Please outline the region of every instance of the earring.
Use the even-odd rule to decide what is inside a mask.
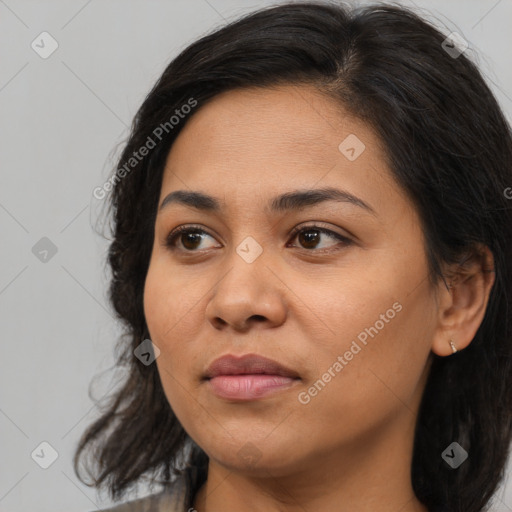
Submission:
[[[457,351],[457,349],[454,344],[453,340],[449,340],[451,341],[449,342],[451,346],[453,354],[454,353],[458,352]]]

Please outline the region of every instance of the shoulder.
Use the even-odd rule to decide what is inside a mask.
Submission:
[[[167,488],[159,493],[126,502],[107,509],[102,509],[96,512],[187,512],[187,507],[186,503],[187,491],[186,484],[183,478],[179,478]]]

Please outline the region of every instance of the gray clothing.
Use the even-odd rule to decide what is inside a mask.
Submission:
[[[103,509],[99,512],[197,512],[192,508],[192,504],[195,492],[197,489],[197,483],[195,480],[195,473],[190,476],[190,472],[186,472],[180,476],[167,488],[163,491],[146,497],[137,499],[106,509]]]

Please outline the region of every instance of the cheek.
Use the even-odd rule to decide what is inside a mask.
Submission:
[[[170,304],[170,296],[165,291],[166,287],[165,280],[161,278],[161,275],[154,264],[150,264],[145,282],[143,299],[144,313],[146,321],[152,341],[156,342],[157,339],[160,338],[160,331],[164,328],[163,321],[165,317],[163,313],[167,310],[172,309],[172,304]]]
[[[180,399],[182,391],[179,383],[184,382],[185,372],[180,373],[184,365],[179,363],[187,356],[182,352],[186,344],[178,343],[179,338],[176,334],[176,326],[182,313],[180,306],[180,302],[176,296],[175,292],[171,293],[172,285],[172,278],[167,277],[153,261],[149,267],[144,288],[143,303],[146,322],[151,340],[159,349],[160,353],[155,363],[158,369],[164,392],[168,401],[175,413],[182,408]]]
[[[180,370],[181,364],[175,364],[186,356],[180,352],[187,344],[177,342],[180,338],[177,330],[180,325],[179,318],[184,315],[175,291],[171,293],[172,285],[172,278],[167,277],[155,264],[150,264],[144,288],[144,313],[151,341],[157,346],[161,353],[156,361],[165,393],[170,403],[170,398],[176,396],[176,390],[174,390],[173,378],[183,380],[176,372]]]
[[[311,289],[308,303],[315,314],[310,316],[311,324],[303,326],[305,339],[314,340],[308,347],[310,358],[314,363],[314,371],[307,385],[308,396],[311,400],[309,408],[313,410],[318,408],[318,421],[328,424],[334,410],[343,416],[349,413],[359,417],[357,422],[368,421],[370,416],[378,417],[412,400],[429,354],[434,326],[434,307],[426,285],[419,286],[412,294],[407,276],[402,277],[389,271],[387,280],[371,279],[360,274],[358,281],[346,280],[342,283],[333,282],[330,293],[325,287],[322,294]]]
[[[165,391],[168,396],[176,397],[183,392],[182,386],[187,387],[197,360],[202,351],[192,342],[200,337],[198,333],[202,325],[198,318],[200,303],[200,299],[204,292],[192,285],[183,289],[184,284],[179,282],[170,270],[167,265],[156,262],[151,262],[146,278],[143,297],[144,313],[151,340],[160,350],[160,354],[156,361]]]
[[[158,258],[150,264],[145,282],[143,300],[145,318],[153,340],[165,346],[176,338],[175,333],[193,325],[192,318],[195,312],[194,306],[197,302],[198,293],[194,293],[194,287],[188,286],[184,283],[179,282],[174,272],[163,262],[159,262]]]
[[[297,420],[303,425],[306,436],[322,431],[320,446],[327,450],[333,442],[355,440],[369,431],[377,432],[387,422],[414,409],[414,403],[418,396],[420,381],[428,354],[428,338],[415,335],[414,323],[408,315],[406,303],[398,313],[388,301],[382,301],[383,308],[375,308],[362,319],[339,315],[338,338],[332,341],[330,350],[324,350],[320,355],[317,346],[315,362],[317,373],[306,384],[296,406]],[[387,317],[388,323],[380,319],[380,314],[390,310],[397,313],[391,319],[392,313]],[[344,336],[342,332],[349,324],[354,336]]]

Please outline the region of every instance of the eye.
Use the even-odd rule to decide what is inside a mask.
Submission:
[[[167,237],[165,244],[170,250],[176,250],[188,252],[195,252],[205,235],[214,238],[208,232],[197,226],[180,226],[172,231]],[[323,235],[339,242],[344,246],[350,245],[353,242],[348,238],[340,234],[317,225],[310,225],[306,226],[299,226],[292,231],[292,240],[299,237],[299,243],[302,244],[302,248],[310,252],[311,249],[317,249],[317,245]],[[318,252],[329,252],[333,250],[327,247],[327,250],[321,250]],[[177,246],[178,241],[181,243],[182,247]]]
[[[349,245],[353,242],[348,238],[340,234],[317,225],[310,225],[306,226],[300,226],[294,229],[292,233],[292,238],[298,238],[303,247],[308,250],[311,249],[317,249],[316,245],[321,239],[321,235],[325,235],[333,240],[338,240],[344,247]],[[317,252],[331,252],[333,248],[328,248],[325,250],[320,250]],[[334,245],[339,245],[339,243]]]
[[[170,250],[184,250],[176,246],[176,242],[179,237],[181,243],[187,252],[195,252],[196,246],[202,242],[203,235],[211,236],[204,230],[199,227],[187,225],[189,226],[180,226],[172,231],[167,237],[165,244]]]

